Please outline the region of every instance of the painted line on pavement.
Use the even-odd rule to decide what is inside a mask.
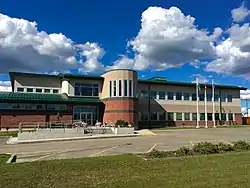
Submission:
[[[109,148],[96,153],[89,156],[90,157],[94,157],[100,154],[108,151],[114,149],[118,147],[116,146]]]
[[[193,147],[194,145],[192,141],[191,140],[190,143]]]
[[[155,144],[148,150],[148,154],[149,153],[155,148],[157,144]]]

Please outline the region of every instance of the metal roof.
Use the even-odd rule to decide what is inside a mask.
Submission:
[[[68,95],[64,94],[58,94],[38,93],[30,93],[12,92],[0,92],[0,101],[3,102],[39,102],[58,103],[100,103],[101,101],[96,97],[69,97]]]
[[[162,77],[155,77],[151,78],[147,80],[138,80],[139,83],[150,84],[155,84],[170,85],[183,86],[192,87],[196,87],[196,83],[180,82],[171,81],[167,81],[167,79],[162,79]],[[247,88],[242,87],[238,86],[224,85],[216,85],[215,83],[215,88],[224,89],[230,89],[243,90],[247,90]],[[206,84],[207,87],[210,88],[213,86],[210,84]],[[200,86],[205,86],[205,84],[200,84]]]

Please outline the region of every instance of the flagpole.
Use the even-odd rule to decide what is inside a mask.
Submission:
[[[205,128],[208,128],[207,117],[207,92],[206,79],[205,82],[205,89],[204,98],[205,112]]]
[[[215,101],[214,96],[215,98],[215,92],[214,81],[212,78],[212,104],[213,118],[213,127],[216,128],[215,115]]]
[[[199,118],[200,120],[199,115],[199,81],[197,77],[196,79],[196,97],[197,101],[196,99],[197,111],[197,115],[196,120],[197,118],[197,124],[196,128],[199,128]]]

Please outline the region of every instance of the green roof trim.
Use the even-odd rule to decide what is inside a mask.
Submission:
[[[196,87],[196,83],[180,82],[170,81],[158,79],[150,79],[148,80],[138,80],[139,83],[150,84],[155,84],[170,85],[183,86],[192,87]],[[226,89],[244,90],[247,90],[247,88],[242,87],[238,86],[224,85],[215,85],[215,88]],[[213,86],[210,84],[206,84],[208,88],[210,88]],[[200,86],[204,86],[204,84],[200,84]]]
[[[100,103],[101,101],[96,97],[69,97],[68,95],[64,94],[58,94],[38,93],[31,93],[11,92],[0,92],[0,102],[38,102],[57,103]]]

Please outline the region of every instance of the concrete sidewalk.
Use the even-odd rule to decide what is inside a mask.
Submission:
[[[136,137],[141,135],[137,134],[132,134],[134,135],[128,134],[123,134],[117,135],[111,134],[108,134],[104,135],[99,135],[85,136],[79,137],[61,138],[56,138],[46,139],[28,140],[18,140],[18,138],[16,137],[10,137],[6,143],[9,144],[18,144],[33,143],[37,143],[52,142],[63,141],[78,140],[95,139],[113,138],[131,137]]]

